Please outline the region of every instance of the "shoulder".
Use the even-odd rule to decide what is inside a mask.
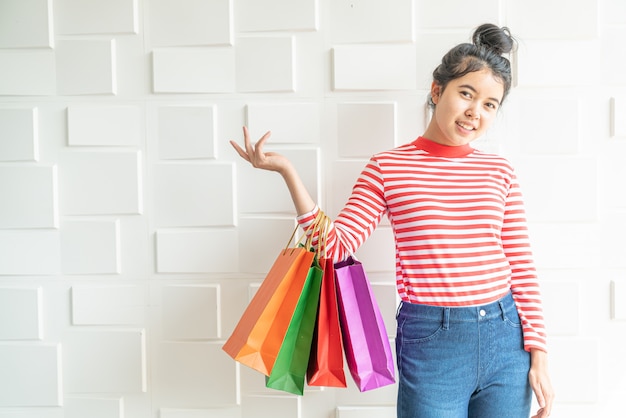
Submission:
[[[389,150],[383,151],[373,155],[371,158],[371,160],[379,162],[387,161],[400,160],[417,156],[417,155],[424,154],[424,152],[417,149],[412,143],[408,143],[394,148]]]
[[[512,173],[514,170],[513,164],[505,157],[497,154],[484,152],[478,150],[474,150],[467,158],[471,159],[472,161],[479,162],[483,164],[490,165]]]

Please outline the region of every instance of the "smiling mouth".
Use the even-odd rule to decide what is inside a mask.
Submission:
[[[463,129],[469,131],[473,131],[477,129],[472,125],[461,122],[456,122],[457,125]]]

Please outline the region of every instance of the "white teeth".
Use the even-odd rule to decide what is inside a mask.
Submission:
[[[474,127],[470,125],[465,124],[461,122],[457,122],[458,125],[467,130],[474,130]]]

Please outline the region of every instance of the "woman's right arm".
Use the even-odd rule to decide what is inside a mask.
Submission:
[[[275,153],[262,151],[265,143],[271,135],[269,131],[263,135],[259,141],[255,144],[251,143],[248,129],[244,125],[243,129],[244,137],[244,148],[241,148],[236,142],[231,140],[230,143],[241,157],[250,163],[253,167],[266,170],[278,172],[283,178],[287,186],[294,204],[298,217],[312,211],[316,205],[302,181],[295,168],[289,160],[282,155]]]

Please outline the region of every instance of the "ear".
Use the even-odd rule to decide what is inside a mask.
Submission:
[[[431,96],[432,100],[435,105],[438,104],[439,99],[442,92],[442,90],[441,85],[434,81],[433,80],[431,87]]]

